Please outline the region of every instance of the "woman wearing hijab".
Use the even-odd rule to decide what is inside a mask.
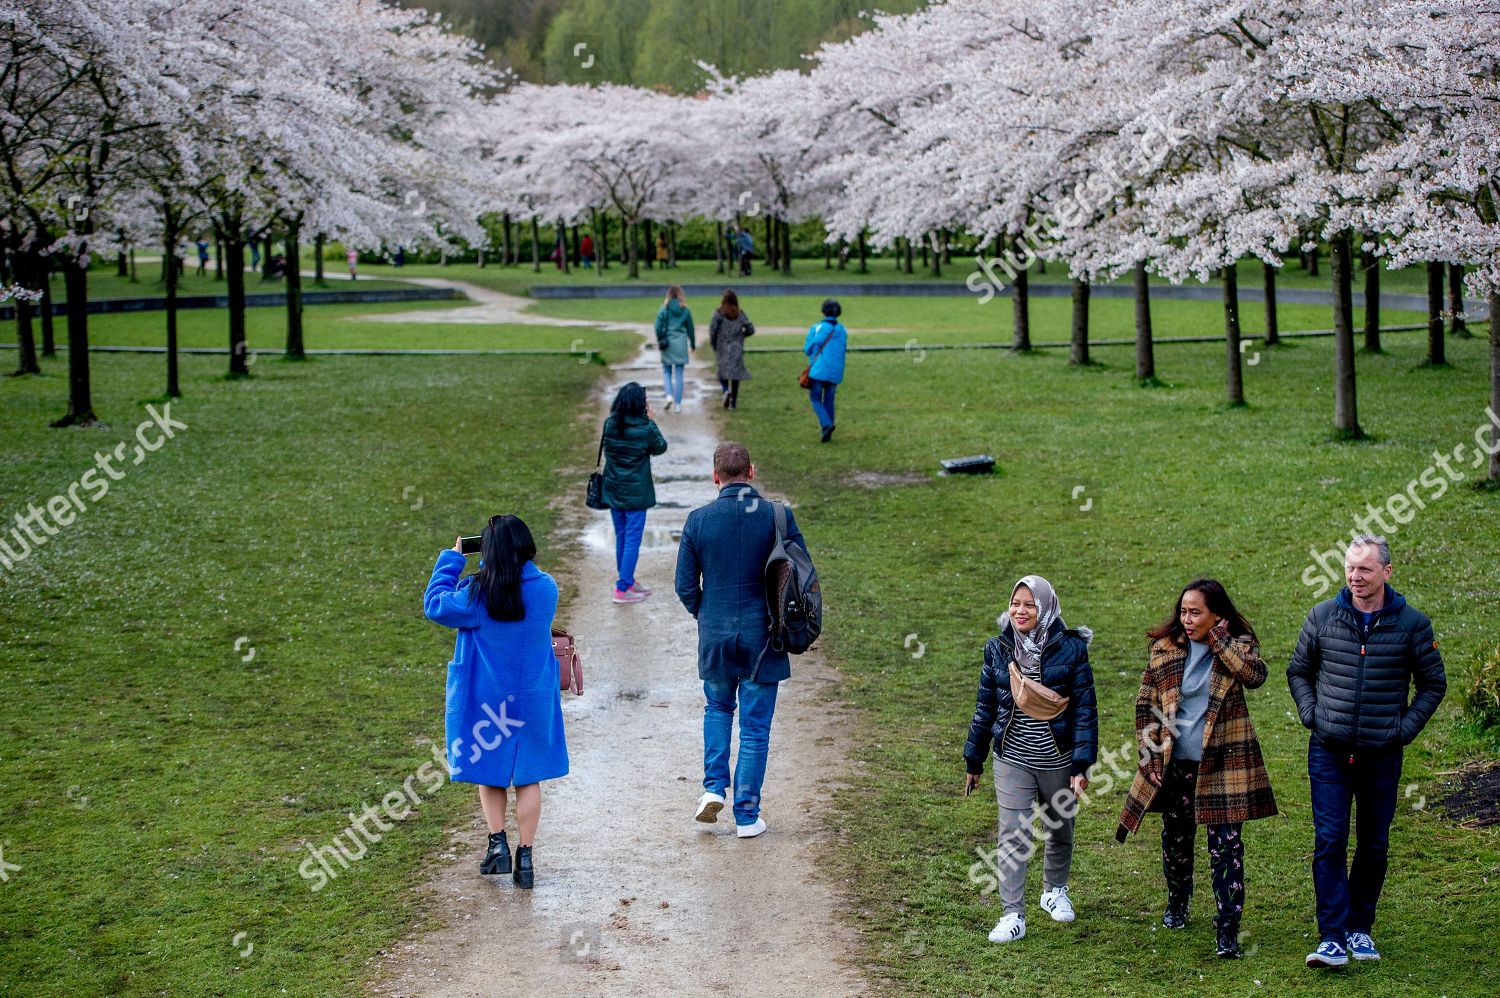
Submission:
[[[755,333],[754,325],[740,308],[736,293],[731,289],[725,289],[720,306],[713,315],[709,329],[711,346],[716,355],[717,372],[723,396],[724,409],[736,409],[740,382],[751,377],[744,363],[744,340]]]
[[[996,857],[1003,913],[988,939],[1002,944],[1025,936],[1024,891],[1027,863],[1035,848],[1031,826],[1034,810],[1045,827],[1044,882],[1039,905],[1057,922],[1072,922],[1076,916],[1068,894],[1077,795],[1088,786],[1087,772],[1097,757],[1097,711],[1088,647],[1092,631],[1065,627],[1053,587],[1041,576],[1028,575],[1014,585],[1008,609],[999,619],[1000,633],[986,643],[974,715],[964,752],[967,769],[966,793],[978,786],[986,755],[992,755],[999,816]]]
[[[1186,928],[1193,886],[1194,844],[1198,824],[1206,825],[1216,907],[1217,955],[1230,960],[1242,956],[1238,935],[1245,897],[1243,822],[1278,813],[1243,691],[1261,686],[1268,676],[1252,626],[1238,612],[1221,583],[1212,579],[1198,579],[1186,585],[1167,620],[1149,632],[1150,656],[1136,701],[1136,726],[1140,760],[1115,837],[1123,842],[1149,810],[1162,812],[1162,855],[1168,898],[1162,922],[1167,929]]]

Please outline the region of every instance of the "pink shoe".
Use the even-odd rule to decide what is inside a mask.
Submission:
[[[652,595],[653,591],[651,588],[643,585],[637,581],[631,585],[629,592],[637,593],[644,597]]]
[[[615,589],[613,595],[612,602],[616,604],[622,604],[637,603],[643,601],[646,597],[636,592],[629,590],[623,590]]]

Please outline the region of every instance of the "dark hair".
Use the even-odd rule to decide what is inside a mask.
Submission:
[[[725,289],[721,300],[720,311],[724,314],[726,318],[733,320],[739,316],[740,312],[737,296],[735,292],[731,289]]]
[[[1252,626],[1238,611],[1221,582],[1210,578],[1198,578],[1187,584],[1180,593],[1167,618],[1161,625],[1146,632],[1151,640],[1167,638],[1180,647],[1187,647],[1188,640],[1180,618],[1182,600],[1188,591],[1200,592],[1210,612],[1226,620],[1232,637],[1246,635],[1258,641]]]
[[[611,415],[618,417],[632,415],[645,416],[647,399],[645,388],[637,382],[631,381],[620,388],[611,406]]]
[[[482,598],[490,618],[501,621],[518,621],[524,619],[525,609],[521,592],[521,575],[524,565],[536,557],[536,546],[529,528],[517,515],[505,514],[491,517],[481,536],[481,566],[470,588],[470,603]]]
[[[713,457],[714,470],[722,482],[730,482],[744,479],[749,473],[751,463],[747,448],[741,443],[726,441],[716,447]]]
[[[836,318],[841,315],[841,305],[836,299],[827,299],[822,303],[821,312],[825,317]]]

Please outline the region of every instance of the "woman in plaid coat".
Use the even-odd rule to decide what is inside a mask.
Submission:
[[[1243,691],[1261,686],[1268,676],[1254,632],[1217,580],[1199,579],[1187,584],[1168,620],[1150,632],[1150,657],[1136,701],[1136,727],[1140,764],[1128,794],[1117,832],[1119,841],[1138,829],[1145,812],[1162,812],[1162,856],[1169,898],[1162,922],[1169,929],[1185,928],[1193,886],[1193,856],[1197,824],[1205,825],[1213,873],[1218,956],[1239,958],[1239,925],[1244,903],[1244,852],[1242,822],[1278,813]]]

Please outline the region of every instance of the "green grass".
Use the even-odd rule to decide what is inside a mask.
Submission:
[[[1440,796],[1440,773],[1495,751],[1459,719],[1469,668],[1497,643],[1498,494],[1458,486],[1391,537],[1397,566],[1394,584],[1433,618],[1450,674],[1449,699],[1407,755],[1403,781],[1414,786],[1393,827],[1391,868],[1376,934],[1386,961],[1335,975],[1311,974],[1301,961],[1316,942],[1305,734],[1294,718],[1283,670],[1313,593],[1299,581],[1314,544],[1327,548],[1351,530],[1353,514],[1403,488],[1430,464],[1432,450],[1471,440],[1489,394],[1483,341],[1451,342],[1451,370],[1423,370],[1420,338],[1392,338],[1387,355],[1359,358],[1360,417],[1374,440],[1356,445],[1331,444],[1331,342],[1317,339],[1270,351],[1247,374],[1248,409],[1223,407],[1222,347],[1185,344],[1157,356],[1169,389],[1134,388],[1129,348],[1100,349],[1101,367],[1075,370],[1055,354],[854,355],[838,397],[838,433],[826,447],[795,377],[801,358],[774,354],[759,360],[723,433],[747,443],[767,486],[791,494],[825,587],[825,653],[845,676],[837,697],[858,710],[845,739],[859,763],[837,796],[830,862],[868,945],[855,961],[876,967],[892,995],[1470,995],[1491,993],[1493,926],[1500,921],[1500,832],[1466,830],[1409,805]],[[968,880],[978,847],[992,846],[997,817],[990,785],[966,800],[961,757],[984,643],[1015,579],[1034,571],[1056,584],[1067,622],[1092,627],[1103,748],[1133,742],[1133,699],[1145,661],[1144,630],[1162,619],[1183,583],[1200,573],[1218,576],[1259,630],[1272,678],[1248,697],[1283,816],[1247,824],[1247,961],[1214,959],[1207,860],[1200,833],[1198,894],[1189,931],[1170,934],[1158,927],[1164,896],[1155,816],[1123,847],[1112,842],[1124,785],[1103,790],[1079,815],[1072,885],[1080,921],[1056,926],[1036,908],[1041,862],[1031,863],[1027,939],[1001,948],[985,941],[999,906]],[[1000,475],[936,479],[939,458],[984,452],[998,456]],[[856,473],[916,474],[917,483],[870,490],[850,487]]]
[[[166,291],[159,262],[137,263],[136,280],[119,276],[112,262],[93,266],[89,274],[88,295],[90,300],[123,299],[164,296]],[[227,284],[223,279],[214,279],[212,261],[204,277],[196,276],[196,256],[191,256],[185,273],[179,278],[178,294],[183,297],[227,295]],[[315,285],[310,276],[303,279],[303,293],[325,290],[388,290],[410,288],[410,284],[395,281],[371,279],[352,283],[339,279],[326,281],[324,286]],[[285,292],[284,280],[263,281],[259,273],[247,273],[245,283],[246,294]],[[50,289],[55,301],[66,302],[67,296],[61,272],[51,275]],[[343,273],[329,265],[328,274]],[[311,269],[310,254],[303,267]]]
[[[518,510],[545,545],[561,468],[587,466],[594,438],[570,418],[602,368],[558,358],[321,358],[299,365],[263,359],[249,381],[224,381],[222,357],[183,358],[184,398],[171,414],[188,425],[14,571],[0,571],[0,621],[5,661],[0,730],[0,849],[14,870],[0,889],[0,993],[55,996],[332,994],[356,992],[373,955],[426,915],[422,864],[445,849],[448,827],[468,828],[476,803],[469,789],[445,785],[320,894],[298,875],[304,843],[327,844],[366,803],[375,803],[432,757],[429,739],[441,742],[445,670],[453,637],[421,619],[421,594],[437,551],[496,511]],[[96,406],[111,425],[81,430],[48,430],[66,395],[65,366],[46,361],[44,376],[0,381],[0,507],[6,518],[65,489],[146,417],[141,402],[160,391],[160,358],[99,354],[93,367]]]

